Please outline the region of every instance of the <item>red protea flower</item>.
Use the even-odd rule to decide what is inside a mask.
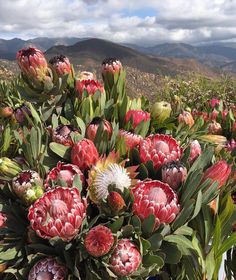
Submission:
[[[58,237],[64,240],[68,241],[72,239],[76,236],[79,231],[82,222],[86,215],[86,199],[81,199],[79,190],[76,188],[66,188],[58,187],[54,189],[47,192],[32,205],[29,209],[28,218],[30,222],[32,228],[41,238],[49,239],[54,237]]]
[[[28,48],[19,50],[17,53],[16,58],[19,66],[22,72],[29,78],[31,78],[35,80],[42,81],[44,80],[46,76],[48,71],[47,62],[45,57],[43,53],[38,49],[31,47]]]
[[[178,120],[179,123],[184,123],[190,127],[190,128],[194,125],[194,121],[193,117],[191,113],[187,111],[184,111],[179,115]]]
[[[191,142],[190,147],[190,152],[189,161],[191,162],[195,160],[202,152],[201,146],[200,145],[198,141],[199,140],[195,140]]]
[[[7,227],[6,226],[7,216],[2,212],[0,212],[0,229],[3,228]]]
[[[195,108],[192,112],[192,115],[194,119],[201,117],[205,120],[203,121],[207,121],[209,118],[208,113],[206,112],[201,111],[197,111]]]
[[[130,121],[131,121],[132,127],[134,130],[142,121],[146,122],[150,120],[150,113],[146,112],[142,110],[129,110],[126,114],[125,118],[125,122],[126,124]]]
[[[7,118],[12,116],[13,114],[13,109],[11,107],[7,106],[3,107],[1,107],[0,110],[0,117],[2,117]]]
[[[212,109],[214,109],[214,108],[219,106],[220,104],[220,100],[215,98],[212,98],[209,102]]]
[[[118,242],[109,260],[110,268],[117,276],[128,276],[132,274],[133,272],[137,271],[142,261],[142,259],[141,255],[139,251],[134,244],[128,239],[122,239],[118,241]]]
[[[157,134],[155,135],[151,135],[143,140],[140,141],[139,149],[141,162],[145,163],[150,160],[154,162],[153,163],[155,169],[159,169],[162,165],[168,162],[175,160],[179,160],[180,156],[181,158],[182,151],[177,142],[175,139],[168,135],[161,134]]]
[[[87,95],[94,95],[97,91],[101,91],[99,92],[104,93],[104,87],[98,81],[92,80],[76,80],[76,91],[78,92],[79,96],[82,96],[84,91],[85,91],[89,94]]]
[[[58,261],[54,258],[49,257],[41,260],[36,263],[32,268],[28,276],[28,280],[66,280],[67,278],[67,269],[65,265],[57,262]]]
[[[185,166],[179,161],[173,161],[168,163],[162,167],[162,180],[163,182],[168,184],[172,189],[177,189],[180,185],[180,184],[184,182],[187,176],[187,170]]]
[[[84,244],[86,249],[89,254],[95,257],[99,257],[104,255],[108,253],[113,245],[114,243],[114,238],[110,229],[102,225],[98,225],[90,230],[87,234],[85,238]]]
[[[81,171],[78,166],[71,164],[67,164],[60,162],[58,162],[56,167],[52,168],[50,172],[47,175],[44,186],[46,188],[44,189],[49,189],[53,187],[52,184],[57,185],[58,180],[62,180],[66,182],[67,183],[67,187],[72,187],[72,184],[74,179],[76,175],[80,175],[80,179],[83,185],[85,181],[85,179],[83,174]]]
[[[107,75],[105,74],[110,73],[114,75],[115,73],[119,73],[121,71],[122,67],[122,65],[120,61],[116,58],[107,58],[103,60],[102,65],[102,76]]]
[[[214,134],[219,135],[217,134],[222,134],[222,129],[221,124],[215,121],[213,121],[209,124],[208,128],[208,132],[211,134]]]
[[[146,182],[142,182],[138,183],[136,187],[133,190],[134,197],[133,212],[142,220],[143,220],[152,214],[155,216],[155,230],[162,224],[168,224],[172,222],[176,217],[179,212],[180,208],[178,204],[178,198],[175,192],[170,188],[168,184],[158,181],[148,181]]]
[[[218,188],[220,188],[224,185],[225,185],[228,179],[231,172],[231,167],[226,161],[222,160],[220,160],[207,169],[204,173],[204,175],[202,181],[201,181],[202,183],[209,178],[210,179],[213,181],[217,181],[218,183]]]
[[[107,198],[108,204],[111,209],[115,212],[119,212],[120,211],[124,208],[125,204],[125,202],[121,195],[117,192],[113,191],[111,192],[110,192]]]
[[[219,113],[218,111],[214,109],[210,114],[210,120],[215,121],[216,121],[217,117],[218,117]]]
[[[49,60],[49,62],[53,67],[58,75],[60,77],[67,74],[72,74],[72,67],[69,60],[66,56],[62,55],[57,55],[59,56],[55,56]]]
[[[62,124],[60,125],[54,129],[51,130],[52,136],[52,140],[57,143],[67,146],[72,146],[73,144],[72,138],[71,137],[71,133],[78,133],[78,130],[71,125],[62,125]]]
[[[126,150],[130,150],[139,145],[140,141],[143,139],[142,136],[126,131],[121,129],[122,130],[119,130],[118,136],[120,139],[124,139],[125,144],[126,146]]]
[[[71,155],[71,159],[72,163],[76,165],[83,171],[87,170],[88,169],[93,165],[96,163],[99,158],[99,155],[97,150],[94,144],[91,140],[87,139],[83,139],[74,144],[74,145],[72,148]]]
[[[86,137],[92,141],[94,142],[98,128],[102,123],[103,126],[103,132],[107,132],[109,140],[111,138],[113,130],[111,124],[106,120],[99,117],[95,117],[90,123],[87,127],[86,130]]]

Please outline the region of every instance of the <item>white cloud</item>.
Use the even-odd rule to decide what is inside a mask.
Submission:
[[[5,38],[16,36],[24,38],[28,38],[40,36],[59,37],[67,36],[72,37],[97,37],[122,42],[152,45],[167,41],[181,41],[189,43],[198,43],[207,41],[228,40],[236,38],[236,0],[193,0],[189,1],[183,0],[145,0],[44,0],[9,0],[11,1],[0,0],[0,37]]]

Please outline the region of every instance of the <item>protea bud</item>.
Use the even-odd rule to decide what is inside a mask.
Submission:
[[[139,145],[140,141],[143,139],[142,136],[132,133],[128,131],[122,130],[123,129],[119,130],[118,136],[120,139],[124,139],[124,142],[126,147],[126,151],[130,150]]]
[[[210,114],[210,118],[212,121],[216,121],[217,117],[218,117],[219,113],[218,111],[214,109]]]
[[[184,182],[187,176],[187,170],[185,166],[179,161],[173,161],[168,163],[162,167],[162,180],[163,182],[168,184],[171,188],[175,190],[176,189],[180,186],[180,184]]]
[[[98,151],[97,150],[94,144],[91,140],[87,139],[82,139],[73,145],[71,153],[71,159],[72,163],[76,165],[80,168],[82,172],[89,169],[90,167],[96,163],[99,157]]]
[[[8,225],[6,225],[7,217],[3,212],[0,212],[0,229],[3,228],[4,228]]]
[[[189,161],[192,162],[202,153],[202,150],[200,145],[198,141],[199,140],[195,140],[191,142],[190,147],[190,152]]]
[[[210,123],[208,127],[208,132],[211,134],[219,135],[222,134],[222,129],[221,124],[215,121],[214,121]]]
[[[134,129],[143,121],[144,122],[146,122],[150,120],[150,113],[146,112],[142,110],[130,110],[126,113],[125,118],[125,123],[131,122],[133,130]]]
[[[43,195],[44,191],[43,184],[43,182],[38,173],[34,171],[30,170],[26,170],[21,172],[20,172],[17,176],[13,178],[12,183],[12,187],[17,196],[21,199],[27,204],[31,204],[32,203],[36,200]]]
[[[78,133],[78,129],[75,128],[71,125],[62,125],[62,124],[60,125],[54,129],[51,130],[52,136],[52,140],[57,143],[67,146],[71,146],[74,144],[71,137],[71,133]]]
[[[122,210],[125,206],[125,202],[123,198],[118,192],[113,191],[111,192],[110,192],[107,198],[108,204],[112,211],[114,212],[118,212]]]
[[[28,115],[30,117],[32,116],[31,112],[27,105],[24,104],[14,110],[14,116],[16,120],[19,124],[23,124],[26,119],[26,115]]]
[[[78,80],[82,81],[83,80],[95,80],[95,78],[92,72],[84,71],[80,72],[80,73],[78,77]]]
[[[89,254],[95,257],[98,257],[106,255],[111,249],[114,243],[114,238],[110,229],[102,225],[98,225],[90,230],[87,234],[85,238],[84,244],[86,249]]]
[[[6,176],[12,178],[18,174],[22,170],[19,164],[12,160],[6,157],[2,157],[1,159],[0,157],[0,173],[2,176]]]
[[[111,90],[118,79],[122,70],[122,65],[120,61],[118,59],[114,58],[107,58],[103,60],[102,65],[101,71],[102,73],[102,77],[105,85]]]
[[[49,60],[49,63],[52,65],[59,77],[63,77],[61,76],[68,74],[72,74],[72,67],[69,60],[66,56],[62,55],[57,55],[59,56],[55,56]]]
[[[58,162],[56,167],[52,168],[48,174],[47,175],[44,186],[46,190],[52,188],[60,182],[60,180],[66,181],[67,187],[72,187],[73,181],[76,175],[79,175],[82,183],[83,184],[85,183],[85,179],[83,174],[79,168],[78,166],[71,164],[67,164],[60,162]]]
[[[109,260],[110,267],[113,272],[118,276],[128,276],[132,274],[133,272],[137,271],[142,261],[142,259],[141,255],[139,251],[134,244],[128,239],[122,239],[118,241],[118,242]]]
[[[215,98],[212,98],[209,102],[212,109],[214,109],[214,108],[219,106],[220,104],[220,100]]]
[[[2,117],[6,118],[11,117],[13,113],[13,109],[11,107],[7,106],[3,107],[1,107],[0,110],[0,117]]]
[[[163,123],[164,121],[165,120],[170,117],[171,111],[171,104],[167,102],[163,101],[159,102],[156,102],[152,107],[151,111],[151,115],[153,119],[158,121],[159,124]]]
[[[67,278],[67,269],[65,265],[60,263],[54,258],[49,257],[41,260],[36,263],[32,268],[28,276],[28,280],[66,280]]]
[[[106,120],[99,117],[95,117],[90,123],[87,127],[86,130],[86,138],[87,138],[94,142],[96,135],[98,129],[101,124],[102,126],[103,132],[107,131],[108,139],[110,139],[111,138],[113,130],[111,124]]]
[[[17,53],[16,58],[19,66],[23,74],[25,75],[30,79],[31,79],[43,82],[44,80],[47,75],[48,70],[47,63],[46,59],[43,53],[39,50],[35,48],[30,47],[28,48],[19,50]]]
[[[84,91],[89,95],[93,95],[98,91],[102,93],[104,93],[104,87],[98,81],[92,80],[76,80],[76,90],[81,98],[84,92]]]
[[[226,161],[222,160],[220,160],[210,167],[204,172],[204,177],[203,175],[202,183],[208,179],[211,179],[213,182],[216,181],[218,182],[218,188],[220,188],[224,185],[225,185],[228,179],[231,172],[231,167]]]
[[[178,120],[179,123],[183,123],[187,125],[191,128],[194,124],[194,120],[192,115],[191,113],[187,111],[184,111],[179,115]]]

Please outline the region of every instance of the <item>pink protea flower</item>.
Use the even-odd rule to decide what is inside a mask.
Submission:
[[[110,139],[112,135],[113,130],[111,124],[106,120],[99,117],[95,117],[90,123],[87,127],[86,130],[86,137],[92,141],[94,142],[96,135],[98,129],[101,124],[103,125],[103,129],[104,133],[106,131],[108,135],[109,140]]]
[[[78,77],[78,80],[95,80],[95,78],[92,72],[84,71],[80,72],[80,73]]]
[[[202,152],[201,146],[200,145],[198,141],[199,140],[195,140],[191,142],[190,147],[190,152],[189,161],[191,162],[195,160]]]
[[[193,117],[191,113],[187,111],[184,111],[179,115],[178,120],[179,123],[184,123],[190,127],[190,128],[194,125],[194,121]]]
[[[170,188],[168,184],[158,181],[149,181],[145,182],[141,182],[137,184],[133,191],[134,198],[133,211],[141,220],[143,220],[152,214],[155,216],[155,230],[162,224],[169,224],[175,219],[177,214],[179,213],[180,207],[178,204],[178,198],[175,192]]]
[[[222,133],[222,129],[221,124],[215,121],[213,121],[209,124],[208,128],[208,132],[211,134],[217,134],[217,135]]]
[[[231,172],[231,166],[225,161],[224,160],[220,160],[207,169],[204,173],[204,175],[202,181],[201,181],[202,183],[208,179],[211,179],[213,182],[216,181],[218,182],[218,189],[225,185],[228,179]]]
[[[108,73],[110,73],[114,75],[115,73],[119,73],[121,71],[122,67],[122,65],[120,61],[116,58],[107,58],[103,60],[102,65],[102,74],[103,76],[107,74]]]
[[[142,259],[141,255],[139,251],[136,247],[134,243],[133,243],[128,239],[122,239],[120,240],[119,240],[109,260],[110,268],[117,276],[128,276],[132,274],[133,272],[137,271],[142,261]]]
[[[168,163],[162,167],[162,180],[163,182],[168,184],[171,188],[175,190],[176,189],[180,186],[180,184],[184,182],[187,176],[187,170],[185,166],[179,161],[173,161]]]
[[[86,200],[81,198],[79,190],[76,188],[66,188],[58,187],[54,189],[47,192],[32,205],[29,209],[28,218],[30,222],[32,228],[41,238],[49,239],[54,237],[58,237],[65,241],[69,241],[75,237],[78,233],[83,220],[86,215]]]
[[[105,226],[101,225],[98,225],[90,230],[87,234],[85,238],[84,244],[86,249],[89,254],[95,257],[99,257],[104,255],[108,253],[111,249],[114,243],[114,238],[110,229]]]
[[[217,117],[218,117],[219,113],[218,111],[214,109],[210,114],[210,118],[212,121],[216,121]]]
[[[16,59],[21,70],[28,78],[31,78],[39,81],[43,81],[44,80],[46,76],[48,71],[47,62],[45,57],[43,53],[38,49],[32,47],[28,47],[30,48],[22,49],[17,52]]]
[[[2,212],[0,212],[0,229],[3,228],[7,227],[6,226],[7,216]]]
[[[58,162],[56,167],[52,168],[48,174],[47,175],[44,186],[46,190],[52,188],[52,184],[53,182],[55,186],[59,180],[62,180],[66,182],[67,183],[67,187],[72,187],[72,184],[74,179],[76,175],[79,175],[81,181],[83,185],[85,181],[85,179],[83,174],[81,171],[78,166],[71,164],[67,164],[60,162]]]
[[[233,139],[232,139],[228,141],[225,146],[226,149],[231,152],[235,150],[236,148],[236,141]]]
[[[62,55],[58,55],[50,59],[49,62],[52,65],[59,77],[63,77],[61,76],[68,74],[72,74],[72,67],[69,60],[66,56]]]
[[[220,100],[215,98],[212,98],[209,102],[212,109],[214,109],[214,108],[219,106],[220,104]]]
[[[56,259],[51,257],[40,260],[32,267],[28,276],[28,280],[66,280],[67,278],[67,269],[65,265],[63,264],[58,263]]]
[[[52,138],[53,141],[60,144],[67,146],[72,146],[73,144],[72,138],[71,137],[71,133],[78,133],[78,130],[71,125],[62,125],[62,124],[60,125],[54,129],[51,130]]]
[[[146,112],[142,110],[129,110],[126,114],[125,118],[125,122],[126,124],[130,121],[131,121],[132,127],[134,130],[142,121],[146,122],[150,120],[150,113]]]
[[[89,94],[87,95],[94,95],[97,91],[101,91],[99,92],[104,93],[104,87],[98,81],[92,80],[76,80],[76,91],[78,92],[79,96],[82,96],[84,91],[85,91]]]
[[[157,134],[155,135],[151,135],[143,140],[140,141],[139,148],[141,162],[145,163],[150,160],[153,161],[154,169],[158,169],[164,164],[174,160],[179,160],[180,156],[181,158],[182,151],[180,147],[175,139],[168,135],[161,134]]]
[[[83,171],[87,170],[88,169],[98,161],[99,157],[98,151],[97,150],[94,144],[91,140],[87,139],[83,139],[74,144],[74,145],[72,148],[71,155],[71,159],[72,163],[76,165]]]
[[[126,145],[126,149],[127,151],[130,150],[139,145],[140,141],[143,139],[142,136],[129,132],[125,130],[120,129],[118,133],[118,137],[122,139],[124,139],[125,145]]]

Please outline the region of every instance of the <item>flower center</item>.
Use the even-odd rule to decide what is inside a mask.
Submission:
[[[33,177],[32,176],[31,172],[27,171],[25,172],[23,172],[19,175],[18,180],[19,183],[22,184],[25,182],[31,181],[29,180]]]
[[[123,264],[124,264],[129,261],[129,254],[127,252],[124,252],[120,253],[120,258]]]
[[[157,203],[162,203],[166,204],[167,202],[167,197],[164,191],[160,188],[152,188],[149,193],[148,196],[149,200],[152,201],[153,201]]]
[[[170,152],[169,146],[166,142],[162,141],[157,141],[154,145],[155,149],[158,151],[160,151],[164,153],[165,154],[169,154]]]
[[[53,279],[53,275],[49,272],[39,272],[36,277],[36,280],[52,280]]]
[[[58,217],[66,215],[68,213],[68,209],[67,204],[63,201],[59,199],[56,199],[52,201],[51,204],[49,212],[51,216],[56,217]]]
[[[70,134],[71,130],[68,126],[63,126],[60,130],[60,132],[59,132],[61,136],[65,136],[64,137]]]

